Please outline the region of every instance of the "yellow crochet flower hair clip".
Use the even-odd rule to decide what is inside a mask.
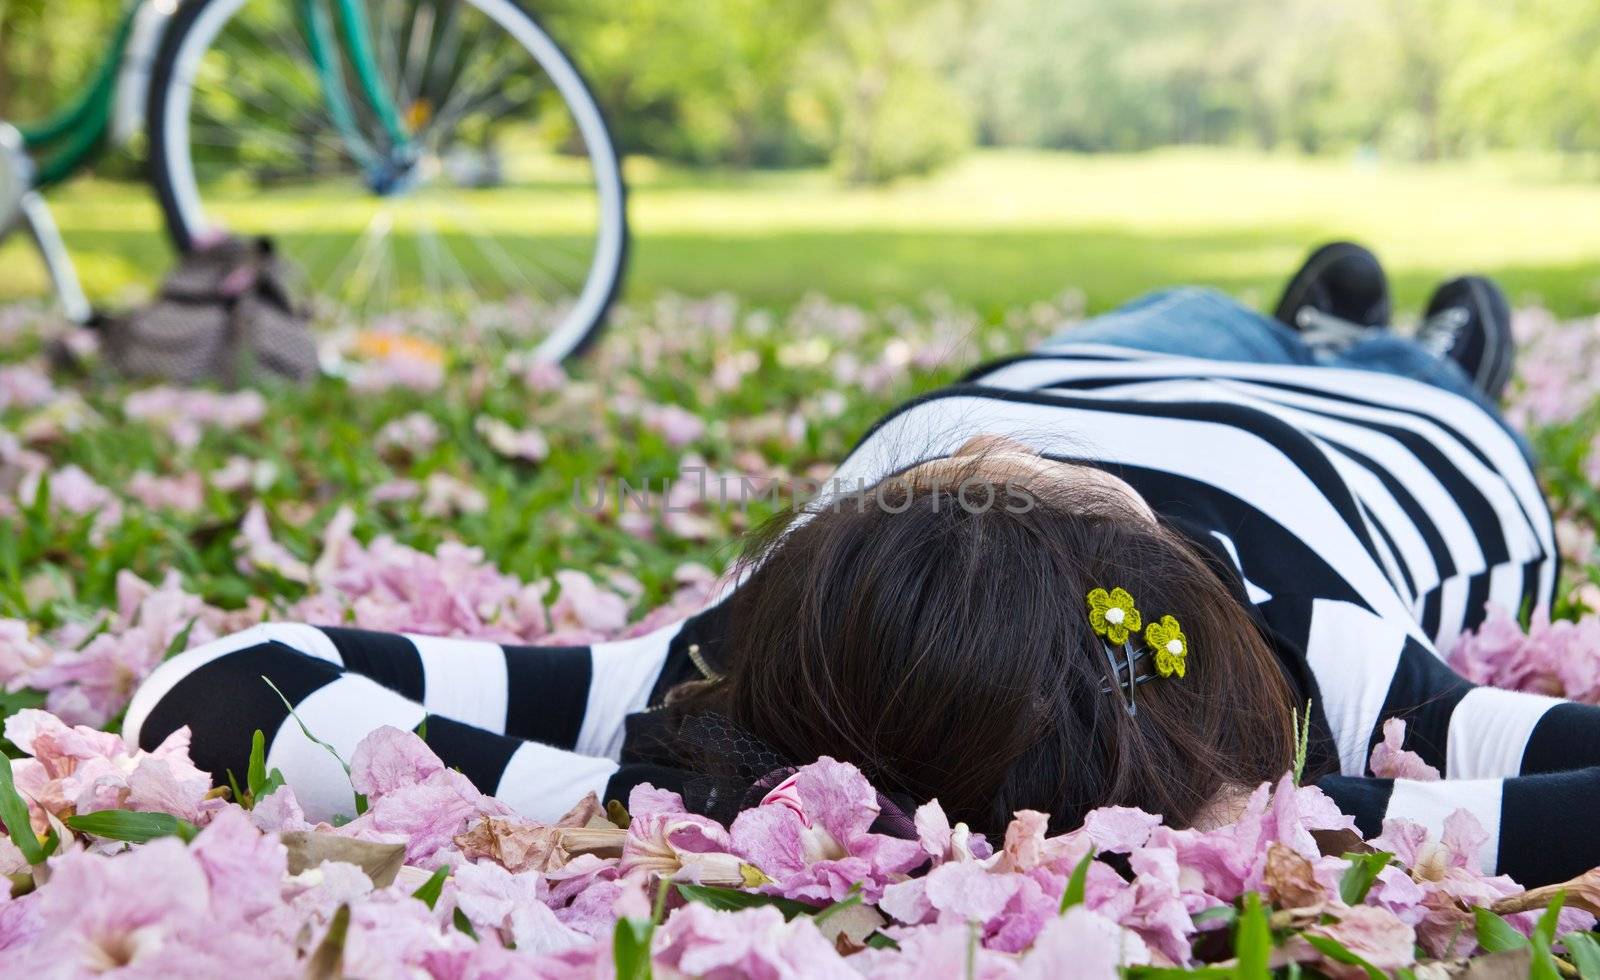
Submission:
[[[1135,688],[1156,678],[1185,677],[1187,668],[1188,642],[1177,619],[1169,614],[1146,626],[1133,596],[1120,586],[1108,590],[1096,587],[1087,594],[1088,616],[1091,629],[1102,638],[1102,645],[1117,681],[1117,687],[1127,696],[1124,705],[1130,716],[1136,715]],[[1154,672],[1140,672],[1136,666],[1147,658],[1153,661]],[[1144,649],[1135,651],[1132,637],[1139,635],[1143,625]],[[1113,687],[1103,687],[1103,693],[1113,693]]]
[[[1169,615],[1164,615],[1159,621],[1149,624],[1144,633],[1147,644],[1154,652],[1157,671],[1164,677],[1176,676],[1182,678],[1186,675],[1187,640],[1177,620]]]
[[[1094,588],[1087,595],[1090,623],[1095,632],[1116,646],[1128,642],[1130,633],[1137,633],[1141,626],[1141,615],[1131,594],[1120,587],[1115,587],[1109,592],[1102,588]]]

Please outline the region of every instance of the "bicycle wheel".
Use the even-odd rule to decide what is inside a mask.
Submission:
[[[591,341],[620,283],[626,248],[624,189],[618,161],[599,108],[576,69],[529,14],[510,0],[360,0],[341,10],[338,0],[184,0],[165,34],[153,70],[148,112],[152,179],[173,241],[183,251],[223,233],[271,235],[281,253],[304,271],[326,317],[342,324],[430,324],[444,342],[477,341],[489,329],[549,360],[563,359]],[[368,38],[364,61],[350,37]],[[350,15],[366,23],[347,31]]]

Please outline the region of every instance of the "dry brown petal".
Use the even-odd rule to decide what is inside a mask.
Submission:
[[[379,843],[314,831],[293,831],[278,834],[287,849],[287,866],[290,874],[298,874],[328,861],[346,862],[358,866],[379,889],[394,882],[404,861],[406,850],[404,845]]]
[[[1430,840],[1419,849],[1410,869],[1411,876],[1417,881],[1442,881],[1450,871],[1451,867],[1450,849],[1440,842]]]
[[[530,823],[508,818],[487,816],[452,839],[469,860],[486,856],[515,874],[530,870],[543,872],[562,867],[570,858],[561,843],[562,829],[551,825]]]
[[[1532,952],[1529,947],[1519,949],[1496,952],[1451,965],[1449,975],[1458,980],[1524,980],[1531,974]]]
[[[604,820],[606,811],[600,803],[597,795],[592,790],[553,825],[559,828],[591,826],[596,818]]]
[[[1275,841],[1269,847],[1263,879],[1271,902],[1283,909],[1302,909],[1320,906],[1327,901],[1326,891],[1316,882],[1312,864],[1291,848]]]
[[[627,836],[627,831],[609,825],[601,827],[565,828],[560,831],[561,846],[571,855],[592,854],[604,858],[621,856],[623,844]]]
[[[1492,910],[1497,914],[1509,914],[1547,907],[1557,894],[1565,893],[1565,907],[1581,909],[1596,914],[1600,914],[1600,868],[1596,868],[1563,883],[1538,887],[1502,899],[1493,904]]]
[[[1307,907],[1272,911],[1269,916],[1270,928],[1276,931],[1296,931],[1318,923],[1323,919],[1325,905],[1314,905]]]
[[[1367,854],[1376,852],[1376,848],[1369,844],[1354,831],[1346,828],[1331,830],[1312,830],[1311,834],[1317,845],[1321,854],[1325,856],[1340,857],[1347,853]]]

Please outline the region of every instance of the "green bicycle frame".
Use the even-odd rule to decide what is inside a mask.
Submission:
[[[317,0],[293,0],[333,122],[353,155],[367,168],[379,163],[379,156],[358,129],[340,71],[339,48],[351,65],[364,98],[388,136],[393,150],[405,152],[412,140],[393,101],[382,85],[370,38],[370,29],[361,0],[332,0],[338,11],[339,30],[336,42],[326,13]],[[38,122],[18,127],[27,148],[37,159],[32,185],[41,189],[57,184],[91,161],[104,148],[121,69],[142,0],[133,0],[122,13],[106,53],[93,72],[85,89],[61,110]]]
[[[312,59],[333,120],[351,151],[364,166],[370,168],[378,162],[378,154],[361,134],[345,92],[338,60],[333,54],[332,33],[325,10],[316,0],[296,0]],[[410,140],[392,100],[379,83],[378,71],[370,42],[370,30],[360,0],[335,0],[344,52],[357,76],[362,92],[397,150],[407,149]]]
[[[19,127],[25,146],[38,157],[33,183],[36,188],[45,188],[64,180],[98,153],[103,143],[116,93],[117,80],[138,7],[136,2],[127,7],[114,32],[107,55],[100,61],[83,92],[58,112],[36,123]]]

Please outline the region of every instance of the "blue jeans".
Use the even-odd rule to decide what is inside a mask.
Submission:
[[[1100,317],[1062,331],[1046,343],[1094,343],[1121,346],[1146,351],[1215,360],[1270,364],[1317,365],[1356,369],[1401,376],[1423,382],[1472,400],[1505,427],[1531,461],[1531,452],[1524,438],[1509,426],[1496,404],[1474,386],[1457,363],[1430,353],[1410,339],[1386,330],[1375,330],[1342,351],[1317,350],[1307,344],[1296,330],[1241,304],[1220,291],[1199,287],[1181,287],[1150,293]]]

